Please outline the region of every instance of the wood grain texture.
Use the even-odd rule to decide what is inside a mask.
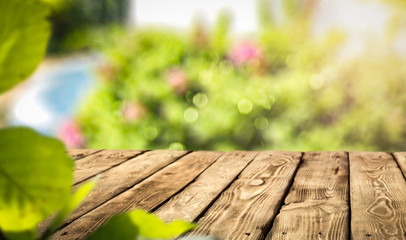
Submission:
[[[260,152],[256,157],[230,186],[220,197],[199,221],[200,227],[190,235],[212,235],[224,239],[263,239],[269,226],[277,213],[289,188],[294,176],[300,162],[301,153],[293,152],[274,152]]]
[[[75,161],[75,170],[73,180],[74,184],[81,182],[95,176],[100,173],[121,163],[142,153],[141,151],[133,150],[105,150],[81,159]]]
[[[151,211],[156,208],[165,201],[185,187],[197,177],[202,172],[213,163],[223,153],[219,152],[194,152],[187,155],[133,187],[79,218],[57,232],[53,235],[52,239],[82,239],[93,230],[98,227],[114,214],[140,208]]]
[[[274,224],[270,232],[267,236],[266,240],[277,239],[293,240],[300,239],[309,239],[344,240],[349,238],[349,186],[348,182],[349,174],[347,153],[343,152],[306,152],[303,157],[303,161],[296,175],[292,186],[287,196],[283,207],[275,219]]]
[[[393,153],[393,155],[395,158],[402,171],[404,176],[406,177],[406,152],[397,152]]]
[[[68,223],[88,212],[121,193],[127,190],[148,177],[167,166],[186,154],[186,151],[175,151],[157,150],[144,153],[104,172],[100,177],[96,186],[82,203],[69,217],[66,222]],[[74,187],[74,191],[81,186],[84,182]]]
[[[177,219],[182,219],[190,221],[195,221],[197,218],[221,193],[255,157],[259,152],[235,151],[223,155],[213,164],[206,170],[191,184],[184,190],[169,201],[155,212],[163,221],[171,221]]]
[[[102,151],[102,149],[68,149],[67,151],[68,155],[72,157],[75,160],[77,160],[88,156],[96,153]]]
[[[401,171],[396,162],[390,154],[381,152],[349,152],[350,170],[350,185],[351,207],[351,235],[352,239],[374,239],[378,240],[387,239],[406,239],[406,183]]]
[[[83,215],[107,201],[135,185],[148,177],[158,171],[177,160],[179,158],[187,154],[187,151],[177,151],[157,150],[144,153],[104,172],[104,173],[99,176],[99,179],[95,187],[84,200],[65,221],[64,225],[68,224]],[[40,224],[38,229],[40,233],[44,232],[53,218],[50,218]],[[75,191],[86,182],[83,182],[73,187],[73,193]]]

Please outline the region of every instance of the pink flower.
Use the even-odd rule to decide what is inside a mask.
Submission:
[[[187,77],[184,71],[180,69],[171,69],[167,74],[167,80],[169,85],[179,94],[185,94],[187,91],[189,87],[189,85]]]
[[[84,147],[85,143],[84,139],[79,128],[75,122],[71,120],[70,120],[61,124],[61,125],[58,130],[58,136],[65,144],[67,148],[80,148]]]
[[[244,42],[238,43],[232,50],[229,56],[230,60],[236,65],[238,66],[250,64],[253,62],[259,61],[263,61],[264,57],[264,55],[262,51],[256,43],[246,41]]]
[[[116,66],[112,63],[103,63],[97,68],[98,72],[101,76],[101,80],[104,81],[108,81],[112,80],[119,74],[119,70],[117,66]]]
[[[125,120],[131,122],[135,122],[146,115],[147,111],[147,109],[144,104],[143,104],[139,102],[129,102],[125,103],[123,108],[122,111],[122,115]]]

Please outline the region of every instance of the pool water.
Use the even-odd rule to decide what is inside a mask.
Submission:
[[[79,57],[69,57],[62,60],[58,60],[36,74],[16,96],[9,109],[8,120],[9,125],[29,126],[46,135],[55,135],[61,124],[72,119],[80,104],[95,84],[96,80],[95,69],[99,61],[98,57],[92,56],[81,56]]]

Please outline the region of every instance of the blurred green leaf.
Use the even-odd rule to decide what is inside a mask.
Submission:
[[[36,228],[33,228],[33,229],[21,231],[18,231],[6,232],[4,237],[6,237],[6,239],[1,238],[1,235],[0,238],[2,240],[29,240],[38,239],[38,233]]]
[[[66,155],[64,146],[60,141],[50,138],[42,136],[30,129],[21,127],[0,130],[0,204],[0,229],[7,234],[7,232],[14,232],[34,229],[39,222],[47,217],[57,210],[61,208],[70,195],[72,179],[73,161]]]
[[[124,240],[137,239],[137,236],[155,239],[169,239],[177,236],[187,231],[194,229],[198,225],[181,220],[177,220],[167,224],[154,215],[141,210],[135,210],[131,212],[114,216],[107,222],[93,233],[88,239],[94,240],[98,239],[99,240],[117,239]]]
[[[132,240],[137,239],[138,233],[138,227],[132,222],[131,217],[128,213],[123,214],[119,214],[114,216],[108,220],[105,224],[100,227],[86,239],[91,240],[109,240],[113,239],[128,240]]]
[[[52,221],[52,222],[45,233],[44,234],[45,238],[51,236],[58,228],[69,215],[72,211],[76,209],[79,205],[86,197],[89,193],[94,187],[96,185],[97,179],[95,179],[82,185],[70,198],[70,199],[66,204],[58,213]]]
[[[172,238],[177,236],[185,232],[193,229],[198,226],[195,224],[180,220],[177,220],[169,223],[165,223],[156,216],[148,213],[142,210],[136,210],[130,213],[131,218],[132,222],[138,226],[139,231],[139,235],[144,237],[151,238]]]
[[[47,40],[50,34],[50,27],[46,18],[49,12],[49,6],[36,0],[0,0],[0,90],[1,93],[11,88],[28,77],[34,70],[40,62],[44,55],[47,44]]]
[[[69,1],[65,0],[39,0],[47,4],[53,8],[55,10],[59,10],[65,6]]]

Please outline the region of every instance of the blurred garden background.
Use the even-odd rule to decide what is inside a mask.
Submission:
[[[364,150],[397,151],[405,149],[406,137],[406,0],[232,0],[203,1],[177,0],[43,0],[52,6],[51,22],[53,30],[46,57],[36,73],[27,81],[0,99],[0,125],[29,125],[44,134],[58,136],[70,148],[146,149],[228,150]]]

